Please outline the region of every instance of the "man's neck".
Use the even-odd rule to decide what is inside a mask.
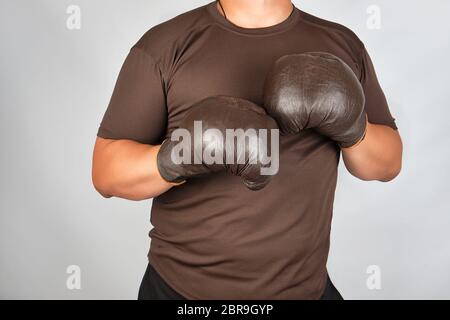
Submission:
[[[287,19],[292,11],[293,6],[290,0],[221,0],[220,2],[226,14],[224,14],[218,2],[217,4],[218,10],[231,22],[236,25],[245,28],[259,28],[272,26],[280,23]]]

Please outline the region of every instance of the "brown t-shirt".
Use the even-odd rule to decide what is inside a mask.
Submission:
[[[280,170],[267,187],[257,192],[248,190],[238,177],[224,173],[189,179],[187,183],[172,189],[154,199],[152,208],[151,221],[154,227],[151,231],[150,263],[173,289],[190,299],[315,299],[322,295],[327,278],[326,271],[331,221],[340,150],[333,141],[310,130],[305,130],[299,134],[280,137]],[[148,144],[158,144],[173,131],[193,103],[206,97],[219,94],[245,98],[261,105],[263,84],[266,73],[274,60],[283,55],[313,51],[329,52],[343,59],[354,71],[360,80],[366,95],[366,110],[370,122],[387,125],[396,129],[370,59],[361,41],[348,29],[340,25],[319,19],[296,8],[284,22],[267,28],[245,29],[234,25],[221,16],[213,2],[152,28],[132,48],[122,67],[114,92],[98,133],[100,137],[112,139],[129,139]]]

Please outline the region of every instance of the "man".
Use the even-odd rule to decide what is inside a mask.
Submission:
[[[402,148],[401,141],[369,56],[360,40],[346,27],[314,17],[296,8],[289,0],[222,0],[190,11],[151,29],[133,46],[122,68],[110,103],[100,127],[94,152],[93,181],[96,188],[103,196],[139,200],[153,198],[151,242],[149,265],[141,286],[140,298],[165,299],[330,299],[341,297],[328,279],[326,268],[334,196],[340,151],[347,168],[354,176],[364,180],[390,181],[400,172]],[[280,169],[266,186],[258,191],[247,189],[239,177],[224,171],[192,176],[180,174],[173,179],[161,178],[161,172],[167,172],[168,158],[159,152],[164,139],[163,150],[173,131],[180,127],[193,105],[205,98],[220,95],[242,98],[260,107],[270,105],[265,99],[264,87],[274,89],[264,82],[275,61],[284,56],[304,54],[308,52],[320,52],[331,54],[340,66],[349,69],[358,80],[365,100],[357,138],[350,143],[342,143],[317,128],[298,127],[292,132],[285,132],[280,138]],[[283,133],[283,104],[278,108],[268,108],[268,113],[277,120]]]

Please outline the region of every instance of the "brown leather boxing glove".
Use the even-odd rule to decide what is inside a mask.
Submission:
[[[181,122],[178,131],[172,133],[172,138],[164,141],[157,155],[157,163],[160,174],[167,182],[180,182],[192,177],[218,172],[225,171],[242,178],[243,182],[249,189],[256,190],[263,188],[270,180],[272,174],[261,174],[272,165],[270,161],[275,152],[279,151],[272,149],[277,146],[270,142],[274,132],[278,140],[278,127],[275,121],[267,115],[264,109],[247,100],[225,96],[213,96],[205,99],[193,105]],[[189,146],[179,144],[181,140],[190,142]],[[269,148],[272,148],[271,159],[267,156]]]
[[[267,76],[264,88],[264,106],[268,114],[272,116],[279,124],[282,134],[295,133],[305,129],[313,129],[337,142],[341,148],[352,147],[364,137],[366,128],[366,114],[364,109],[365,99],[362,87],[351,68],[340,59],[331,54],[319,52],[298,54],[283,56],[275,62]]]

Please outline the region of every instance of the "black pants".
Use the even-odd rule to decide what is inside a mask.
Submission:
[[[173,290],[159,275],[153,267],[149,263],[141,283],[138,296],[138,300],[187,300],[185,298]],[[329,277],[328,276],[326,287],[324,292],[320,300],[343,300],[342,296],[334,286]]]

